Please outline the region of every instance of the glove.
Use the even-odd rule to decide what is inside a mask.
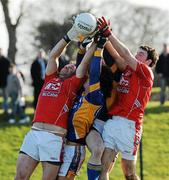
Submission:
[[[63,38],[68,44],[70,41],[78,41],[78,33],[75,27],[75,25],[72,26],[72,27]]]
[[[102,36],[98,33],[97,33],[94,38],[94,40],[97,45],[97,47],[103,49],[104,46],[107,40],[106,37]]]
[[[98,18],[97,23],[98,21],[98,28],[101,34],[105,37],[107,37],[111,35],[110,21],[106,21],[106,20],[102,15],[102,18]]]

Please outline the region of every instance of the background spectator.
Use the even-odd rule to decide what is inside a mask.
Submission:
[[[20,120],[18,121],[21,123],[29,122],[29,120],[30,120],[28,116],[27,117],[24,111],[25,109],[25,101],[23,95],[23,89],[22,91],[23,85],[23,78],[21,74],[17,69],[15,64],[11,64],[9,70],[10,73],[7,78],[7,84],[6,91],[7,97],[11,99],[10,103],[12,111],[11,112],[10,116],[9,123],[15,123],[16,121],[15,117],[16,119],[17,117],[15,116],[18,116]]]
[[[45,53],[41,48],[41,51],[40,49],[37,57],[33,62],[31,66],[31,72],[32,82],[33,80],[32,84],[34,88],[34,98],[33,105],[35,110],[37,104],[38,98],[39,95],[44,82],[46,68],[47,62],[45,58]]]
[[[2,48],[0,48],[0,88],[2,89],[3,103],[3,108],[5,113],[7,113],[8,106],[7,101],[6,89],[7,81],[7,77],[9,73],[9,71],[10,61],[5,57],[4,57]]]
[[[159,60],[157,61],[156,70],[157,73],[159,78],[160,78],[160,85],[161,89],[160,96],[160,103],[163,104],[164,104],[164,103],[166,99],[166,88],[169,84],[169,51],[168,46],[165,42],[163,45],[163,50],[159,57]]]

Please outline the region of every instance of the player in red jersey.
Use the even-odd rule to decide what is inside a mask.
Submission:
[[[83,83],[86,79],[85,75],[90,61],[96,48],[96,44],[94,42],[86,53],[82,61],[76,70],[75,66],[72,64],[67,65],[58,73],[58,60],[64,49],[71,40],[75,38],[76,34],[73,30],[73,26],[64,37],[64,38],[59,41],[50,53],[50,57],[47,65],[45,81],[40,94],[39,97],[36,110],[33,121],[33,125],[31,129],[26,136],[21,147],[20,152],[17,163],[17,170],[15,180],[25,179],[29,179],[34,170],[37,166],[40,161],[42,163],[43,173],[42,180],[52,180],[56,179],[60,165],[62,161],[63,140],[67,132],[67,121],[69,109],[70,109],[78,91]]]
[[[98,19],[98,26],[101,34],[105,37],[107,37],[110,42],[109,47],[111,49],[111,53],[115,58],[116,62],[118,66],[123,72],[119,83],[117,87],[117,99],[110,109],[109,114],[112,118],[107,121],[104,127],[103,134],[103,138],[105,146],[106,147],[102,158],[102,166],[103,164],[100,180],[105,180],[109,179],[109,173],[115,162],[115,161],[119,151],[122,155],[122,167],[124,175],[127,180],[138,180],[139,178],[136,174],[136,167],[137,151],[139,143],[141,138],[142,130],[142,126],[144,111],[146,105],[149,100],[153,83],[154,78],[153,73],[151,69],[156,63],[158,56],[155,50],[148,46],[140,46],[137,52],[136,56],[132,55],[128,48],[112,33],[108,22],[107,22],[104,17]]]

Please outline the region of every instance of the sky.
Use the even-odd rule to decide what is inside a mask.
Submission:
[[[169,12],[169,1],[167,0],[126,0],[128,1],[135,4],[147,6],[154,7],[156,7],[160,9],[168,10]]]
[[[169,0],[125,0],[128,1],[131,3],[143,6],[157,7],[157,8],[169,11]],[[8,37],[6,29],[4,22],[4,19],[1,4],[0,5],[0,48],[3,48],[4,52],[4,55],[7,55],[8,43]],[[12,0],[13,4],[11,5],[12,9],[15,9],[11,12],[10,10],[10,12],[13,17],[16,16],[18,7],[21,0]],[[32,91],[30,88],[31,80],[29,79],[30,82],[28,84],[25,88],[24,93],[30,95]],[[23,67],[22,69],[23,74],[24,72],[25,77],[30,77],[29,70],[30,69],[26,67],[23,73]],[[103,0],[97,0],[97,4],[102,3],[105,1]],[[36,2],[33,0],[25,0],[28,2]],[[21,59],[21,61],[23,57],[23,53]],[[24,60],[25,58],[25,53],[24,55]],[[27,45],[28,47],[28,44]]]
[[[156,8],[167,10],[169,11],[169,0],[126,0],[129,1],[131,3],[143,6],[158,7]],[[4,22],[2,10],[2,8],[0,4],[0,48],[1,46],[4,50],[4,54],[8,53],[7,52],[8,44],[8,38],[5,26],[3,22]],[[13,6],[18,6],[18,5],[21,0],[15,0]],[[103,0],[100,0],[101,3],[102,1],[103,3]],[[28,0],[26,1],[30,1],[32,0]],[[98,0],[97,2],[98,2],[100,1]],[[13,12],[14,14],[16,13],[14,12]]]

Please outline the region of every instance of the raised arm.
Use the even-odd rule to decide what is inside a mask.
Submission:
[[[125,69],[127,64],[126,63],[124,59],[119,55],[110,42],[111,41],[107,41],[107,42],[105,46],[105,47],[111,56],[112,56],[116,63],[119,69],[122,71]]]
[[[134,70],[136,70],[137,66],[137,61],[136,59],[127,47],[119,40],[111,33],[111,34],[108,39],[109,39],[109,40],[113,46],[117,51],[121,57],[125,60],[124,63],[125,63],[124,67],[127,64],[128,65]]]
[[[48,75],[52,74],[58,70],[59,62],[59,58],[61,55],[63,51],[70,41],[78,37],[77,31],[75,31],[75,29],[74,24],[72,27],[63,38],[63,39],[60,40],[54,47],[51,51],[49,55],[49,58],[46,70],[46,75]]]
[[[136,70],[137,65],[137,61],[136,59],[127,47],[112,33],[110,29],[109,24],[105,19],[104,17],[98,19],[99,26],[99,30],[101,31],[106,38],[107,36],[109,40],[113,46],[120,56],[124,59],[126,64],[127,64],[134,70]]]
[[[92,40],[90,37],[85,39],[81,42],[79,42],[79,48],[76,59],[76,68],[77,68],[83,59],[84,56],[86,52],[87,47],[92,41]]]
[[[85,54],[85,56],[84,56],[82,61],[79,65],[76,71],[76,76],[79,78],[81,78],[86,75],[86,73],[88,69],[89,64],[91,60],[97,45],[96,44],[94,41],[92,44]]]
[[[102,49],[98,48],[97,48],[95,52],[93,58],[92,56],[92,60],[90,64],[89,79],[89,91],[85,98],[86,98],[86,100],[92,104],[99,105],[101,105],[103,102],[103,96],[101,92],[100,91],[101,87],[100,86],[100,81],[101,67],[101,63]]]
[[[55,46],[51,51],[49,55],[49,58],[48,63],[46,69],[46,75],[48,75],[52,74],[58,70],[59,62],[59,58],[62,53],[64,49],[67,45],[68,43],[63,39],[61,39]]]

